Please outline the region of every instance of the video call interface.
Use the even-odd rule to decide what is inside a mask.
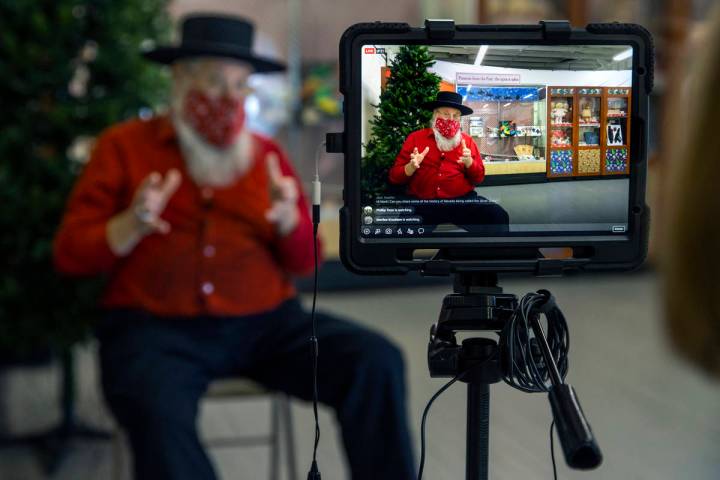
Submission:
[[[600,235],[619,236],[628,230],[633,49],[626,45],[365,45],[361,47],[362,108],[360,236],[366,239],[391,239],[429,237]]]

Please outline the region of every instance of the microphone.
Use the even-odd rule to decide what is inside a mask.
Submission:
[[[552,354],[545,334],[539,320],[539,313],[544,313],[546,317],[554,311],[561,315],[554,299],[548,290],[539,290],[538,293],[546,299],[543,303],[536,307],[536,311],[530,317],[530,323],[539,347],[548,369],[551,386],[548,391],[550,404],[565,458],[569,468],[587,470],[596,468],[602,461],[602,455],[580,405],[572,385],[564,383]]]
[[[566,384],[552,385],[549,394],[549,399],[555,423],[562,448],[568,466],[575,469],[587,470],[597,468],[602,463],[602,454],[595,440],[594,436],[578,401],[573,386]]]

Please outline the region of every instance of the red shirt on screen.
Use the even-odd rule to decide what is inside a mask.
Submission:
[[[473,161],[472,165],[467,169],[463,163],[458,163],[463,151],[462,142],[453,151],[443,152],[438,149],[433,130],[426,128],[411,133],[407,138],[389,172],[389,181],[394,184],[407,184],[407,194],[422,199],[431,199],[454,198],[464,195],[474,190],[475,186],[483,181],[485,174],[485,170],[480,153],[471,137],[463,133],[462,137],[470,150]],[[407,176],[404,169],[406,164],[410,162],[410,155],[416,147],[421,153],[428,146],[429,150],[420,166],[412,176]]]
[[[166,316],[225,315],[243,315],[269,310],[295,294],[291,275],[308,273],[313,267],[313,229],[303,195],[298,201],[300,220],[296,230],[281,238],[264,216],[271,204],[265,156],[269,152],[277,152],[283,174],[297,177],[285,155],[272,140],[254,134],[253,166],[232,185],[222,188],[199,188],[188,175],[171,122],[165,116],[147,121],[134,120],[112,127],[99,137],[91,158],[71,194],[62,223],[54,241],[54,257],[56,268],[63,273],[77,275],[107,274],[109,278],[101,304],[109,308],[135,308]],[[154,170],[164,175],[172,168],[181,171],[182,181],[161,216],[171,224],[172,231],[165,235],[157,233],[145,237],[127,257],[117,257],[107,244],[106,227],[108,220],[128,207],[139,184]]]

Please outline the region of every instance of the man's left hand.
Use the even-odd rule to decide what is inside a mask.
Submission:
[[[299,193],[298,185],[294,177],[284,175],[281,170],[278,155],[274,152],[269,152],[265,158],[268,172],[270,192],[270,196],[272,204],[270,209],[266,213],[266,217],[268,221],[274,224],[277,231],[281,236],[287,235],[293,231],[299,222],[299,214],[297,204]]]
[[[462,149],[463,147],[462,156],[456,162],[464,164],[465,168],[469,168],[473,162],[471,151],[467,146],[464,137],[462,140]]]

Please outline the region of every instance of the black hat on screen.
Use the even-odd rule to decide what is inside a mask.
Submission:
[[[473,113],[472,109],[462,104],[463,97],[458,93],[450,91],[440,91],[437,95],[436,101],[426,102],[421,105],[422,109],[433,110],[439,107],[449,107],[459,109],[462,115],[467,115]]]

